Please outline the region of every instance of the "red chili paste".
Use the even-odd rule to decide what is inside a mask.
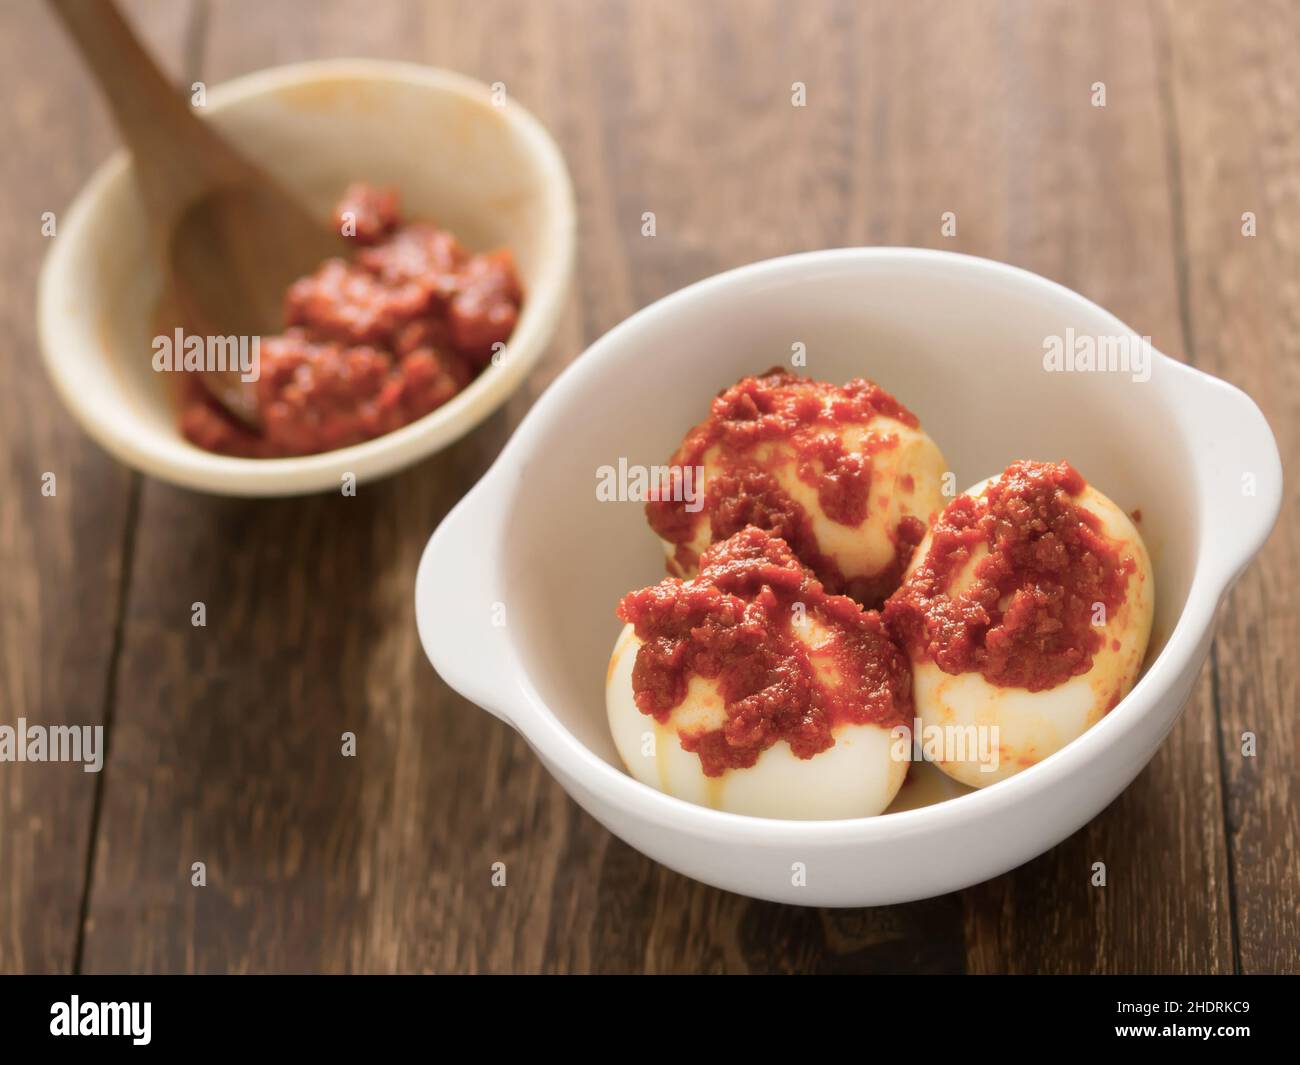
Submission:
[[[208,450],[249,457],[275,457],[328,451],[388,433],[429,413],[464,389],[490,361],[494,344],[510,339],[523,301],[521,288],[509,250],[472,255],[450,234],[424,222],[401,225],[397,190],[351,185],[336,209],[336,223],[360,245],[350,261],[331,259],[290,287],[285,298],[285,332],[261,338],[260,379],[254,384],[261,427],[256,432],[232,416],[210,396],[196,377],[187,378],[179,424],[187,439]]]
[[[890,394],[865,379],[855,379],[840,387],[801,377],[776,366],[760,375],[743,379],[714,398],[708,419],[693,428],[671,460],[671,467],[703,466],[705,453],[717,448],[705,486],[704,510],[710,525],[710,540],[715,544],[751,524],[785,540],[803,563],[810,567],[829,592],[849,594],[867,605],[879,604],[896,586],[925,530],[922,520],[906,516],[895,531],[896,559],[884,572],[871,577],[846,579],[834,559],[821,552],[809,514],[778,483],[773,471],[794,452],[799,479],[816,488],[821,509],[829,520],[854,528],[866,520],[871,482],[871,454],[899,443],[892,433],[870,437],[867,454],[846,451],[837,431],[884,415],[915,428],[919,420]],[[649,525],[663,540],[676,545],[675,560],[683,572],[691,573],[698,561],[691,547],[699,514],[688,512],[681,493],[668,484],[659,486],[646,508]],[[761,461],[754,453],[761,444],[784,444]]]
[[[765,749],[784,739],[798,758],[809,758],[834,745],[833,728],[846,723],[893,725],[911,720],[911,679],[908,661],[890,640],[876,611],[865,611],[848,597],[829,594],[783,540],[751,526],[703,552],[698,577],[687,581],[671,578],[622,598],[617,616],[633,625],[640,641],[632,681],[637,707],[664,725],[685,697],[692,673],[716,681],[725,705],[725,727],[679,738],[684,749],[699,755],[704,773],[713,778],[730,769],[751,767]],[[802,619],[829,629],[829,639],[813,651],[795,632]],[[833,671],[839,682],[831,686],[819,679],[814,663]]]
[[[1020,461],[1010,465],[979,499],[962,495],[949,504],[933,524],[930,550],[884,607],[884,618],[891,631],[915,656],[929,658],[947,674],[979,671],[990,684],[1041,692],[1091,669],[1093,656],[1103,645],[1103,629],[1092,624],[1095,604],[1104,604],[1107,618],[1122,605],[1135,561],[1103,534],[1100,519],[1074,502],[1087,483],[1070,464]],[[948,589],[978,545],[987,545],[989,553],[976,564],[970,585],[955,596]]]

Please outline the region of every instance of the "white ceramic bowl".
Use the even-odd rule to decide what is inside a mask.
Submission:
[[[960,255],[914,249],[843,249],[761,262],[705,280],[640,311],[599,340],[545,392],[491,469],[433,534],[417,574],[416,609],[422,642],[435,667],[452,687],[518,729],[574,799],[617,836],[675,870],[721,888],[788,903],[843,906],[898,903],[958,889],[1005,872],[1051,847],[1094,817],[1137,775],[1175,722],[1209,648],[1216,608],[1232,582],[1263,542],[1280,508],[1281,468],[1275,441],[1257,406],[1242,391],[1157,353],[1145,384],[1121,374],[1048,373],[1043,369],[1044,338],[1066,334],[1131,337],[1131,331],[1106,311],[1055,283],[1007,265]],[[738,816],[683,802],[636,781],[621,768],[606,722],[604,690],[607,661],[620,626],[613,609],[622,594],[662,578],[663,556],[638,504],[596,501],[596,469],[603,464],[663,464],[717,391],[745,374],[788,361],[793,343],[806,345],[808,375],[839,383],[859,374],[881,382],[917,413],[965,488],[1018,458],[1067,459],[1127,511],[1138,508],[1157,577],[1153,660],[1129,696],[1090,731],[1041,763],[1003,782],[927,806],[854,821],[787,821]],[[803,863],[806,886],[796,886],[795,863]]]
[[[39,333],[47,369],[67,407],[92,437],[114,456],[145,473],[194,489],[230,495],[283,495],[339,488],[344,471],[364,480],[393,472],[453,442],[483,420],[512,393],[543,353],[560,318],[572,271],[576,219],[570,180],[561,153],[540,123],[508,97],[497,107],[487,85],[447,71],[411,64],[343,59],[281,67],[243,77],[209,91],[206,112],[219,131],[325,217],[347,184],[358,179],[399,186],[407,219],[435,221],[476,251],[505,245],[513,250],[526,295],[519,322],[499,361],[444,406],[391,434],[323,454],[266,461],[216,455],[189,444],[179,433],[168,381],[150,365],[161,272],[150,251],[148,222],[137,195],[129,156],[123,151],[103,165],[58,222],[58,230],[43,265],[38,296]]]

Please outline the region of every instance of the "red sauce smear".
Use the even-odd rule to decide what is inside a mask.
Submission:
[[[509,340],[518,319],[523,294],[509,250],[470,254],[450,233],[423,222],[401,225],[398,192],[357,184],[349,187],[336,210],[336,223],[360,245],[350,261],[331,258],[285,293],[285,332],[261,338],[260,379],[254,384],[262,428],[255,432],[225,411],[192,375],[185,379],[179,422],[186,439],[207,450],[248,457],[277,457],[329,451],[388,433],[433,411],[466,387],[490,361],[494,345]]]
[[[926,555],[884,607],[884,618],[891,631],[915,656],[928,658],[949,675],[978,670],[990,684],[1041,692],[1089,670],[1103,640],[1103,630],[1092,623],[1096,603],[1104,604],[1107,618],[1122,605],[1135,561],[1102,533],[1099,519],[1073,501],[1086,487],[1085,479],[1069,464],[1020,461],[1010,465],[979,499],[961,495],[948,505],[932,527],[932,543]],[[978,545],[987,545],[990,553],[975,565],[973,582],[957,596],[947,591]]]
[[[705,775],[716,778],[727,770],[751,767],[763,751],[784,739],[796,756],[807,759],[834,745],[834,727],[846,723],[893,725],[911,720],[911,676],[907,658],[892,644],[877,612],[864,610],[848,597],[829,594],[784,541],[751,526],[703,552],[698,576],[688,581],[673,578],[623,597],[617,616],[633,625],[641,642],[633,670],[633,691],[638,708],[664,725],[685,697],[692,673],[715,681],[725,703],[726,723],[721,729],[679,736],[683,749],[698,754]],[[801,619],[824,627],[831,635],[815,652],[795,632]],[[819,678],[815,665],[830,669],[839,682],[828,685]]]
[[[855,528],[866,519],[871,483],[871,453],[898,445],[896,436],[883,434],[868,443],[868,454],[845,451],[837,430],[884,416],[916,428],[919,420],[890,394],[870,381],[855,378],[841,387],[798,376],[776,366],[761,375],[744,378],[714,398],[709,417],[691,430],[669,464],[674,467],[703,466],[706,451],[719,448],[705,487],[704,513],[710,523],[710,542],[716,543],[751,525],[783,538],[830,592],[848,594],[868,605],[878,605],[896,586],[925,530],[922,520],[906,516],[894,532],[896,559],[879,575],[846,579],[834,559],[821,552],[809,514],[778,483],[773,470],[794,451],[799,479],[816,488],[821,509],[829,520]],[[699,561],[691,548],[700,514],[688,512],[680,493],[662,485],[645,508],[650,526],[663,540],[676,545],[675,560],[682,572],[691,573]],[[754,453],[761,444],[785,444],[763,462]]]

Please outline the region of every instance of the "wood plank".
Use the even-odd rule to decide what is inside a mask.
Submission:
[[[1185,303],[1195,364],[1246,389],[1262,407],[1277,438],[1287,472],[1282,513],[1269,543],[1226,601],[1213,653],[1221,714],[1221,749],[1227,789],[1226,805],[1242,972],[1300,972],[1300,787],[1297,783],[1300,737],[1294,710],[1300,702],[1296,655],[1300,639],[1300,491],[1295,475],[1300,449],[1300,144],[1300,8],[1285,2],[1260,3],[1245,12],[1226,4],[1165,4],[1159,8],[1169,56],[1166,70],[1182,177],[1182,224],[1187,261]],[[1243,212],[1256,216],[1257,236],[1243,236]],[[1257,736],[1258,755],[1243,756],[1243,735]]]
[[[209,80],[318,54],[365,54],[418,59],[505,83],[554,131],[572,166],[580,206],[581,268],[573,308],[543,370],[503,416],[446,454],[350,498],[254,503],[209,500],[147,483],[123,639],[117,725],[85,940],[89,969],[212,970],[663,971],[1228,969],[1232,960],[1214,728],[1208,681],[1157,759],[1119,803],[1053,853],[985,887],[910,906],[840,913],[771,906],[708,889],[658,867],[609,836],[566,798],[515,734],[447,691],[422,659],[410,618],[410,585],[427,533],[478,475],[540,385],[589,341],[646,301],[726,266],[799,249],[863,242],[924,244],[989,255],[1035,268],[1105,303],[1172,352],[1181,351],[1163,123],[1148,16],[1128,5],[1011,5],[994,16],[976,5],[812,3],[790,12],[778,2],[694,4],[549,4],[372,5],[337,1],[309,5],[227,2],[213,7],[201,68]],[[1092,861],[1108,861],[1112,884],[1099,896],[1086,882]],[[509,867],[509,888],[492,889],[488,869],[498,859]],[[1090,84],[1108,81],[1110,106],[1090,108]],[[338,757],[344,728],[360,738],[355,761]],[[208,628],[189,627],[190,602],[207,602]],[[207,861],[209,887],[190,887],[193,860]],[[808,108],[789,106],[794,80],[808,84]],[[958,237],[940,236],[940,215],[957,211]],[[657,237],[640,237],[641,213],[656,211]]]
[[[0,137],[10,149],[1,154],[0,261],[6,281],[0,296],[0,332],[6,384],[0,391],[0,447],[7,458],[0,468],[0,567],[6,575],[0,615],[0,723],[15,726],[21,717],[31,725],[102,725],[123,581],[124,543],[133,508],[134,478],[91,444],[62,409],[44,372],[36,340],[35,308],[37,271],[50,239],[42,235],[42,214],[53,211],[57,224],[76,191],[114,144],[103,112],[70,46],[41,4],[7,4],[0,7],[0,85],[6,105],[0,112]],[[91,827],[101,774],[87,773],[76,763],[0,763],[0,972],[60,972],[74,966]],[[134,3],[128,10],[149,15],[151,43],[179,42],[186,6]],[[54,474],[55,495],[42,495],[42,477]]]

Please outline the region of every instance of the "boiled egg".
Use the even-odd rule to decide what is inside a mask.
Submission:
[[[668,579],[656,590],[661,602],[671,600],[677,616],[692,619],[659,649],[661,661],[680,662],[694,649],[709,657],[711,650],[691,645],[709,630],[717,648],[746,647],[748,657],[737,668],[750,671],[758,661],[771,664],[771,674],[750,687],[770,687],[768,691],[816,691],[813,699],[784,705],[778,696],[766,709],[793,729],[762,748],[750,765],[727,765],[731,715],[745,712],[746,699],[727,700],[725,682],[713,661],[709,677],[686,669],[675,704],[664,714],[647,713],[637,702],[638,659],[647,644],[633,623],[626,624],[615,644],[606,675],[606,709],[614,744],[631,775],[651,787],[690,802],[738,814],[787,819],[830,819],[872,816],[881,813],[895,797],[907,774],[911,749],[891,731],[897,723],[911,720],[906,660],[887,637],[877,615],[840,596],[831,610],[820,607],[822,588],[810,575],[802,586],[748,595],[727,591],[715,615],[701,619],[690,613],[687,597],[711,581],[711,565],[735,562],[719,552],[743,537],[768,539],[767,534],[751,528],[704,553],[700,575],[688,582]],[[812,721],[835,706],[848,709],[829,726],[829,745],[813,753],[796,749]],[[854,720],[861,692],[876,700],[877,713]],[[763,625],[785,651],[754,642]],[[699,751],[712,738],[712,765]],[[659,640],[649,625],[645,638]]]
[[[1148,552],[1134,523],[1112,500],[1084,481],[1066,464],[1016,463],[1001,475],[976,484],[945,510],[917,548],[900,589],[884,610],[912,662],[914,708],[921,731],[919,747],[950,777],[972,787],[984,787],[1022,771],[1061,749],[1105,716],[1131,689],[1141,670],[1151,630],[1154,607],[1154,580]],[[1070,595],[1069,580],[1057,585],[1043,570],[1002,568],[989,556],[997,547],[998,523],[987,516],[989,492],[1005,478],[1065,469],[1074,475],[1049,504],[1054,519],[1021,500],[1007,512],[1013,522],[1024,521],[1024,559],[1047,559],[1048,569],[1070,554],[1051,526],[1054,520],[1067,530],[1069,523],[1061,506],[1072,506],[1091,518],[1083,521],[1110,549],[1092,558],[1122,567],[1123,595],[1115,604],[1074,597],[1076,624],[1086,611],[1087,631],[1096,634],[1095,649],[1064,676],[1061,665],[1073,651],[1055,635],[1062,616],[1054,616],[1061,594]],[[968,522],[944,588],[925,578],[936,535],[944,537],[948,516],[964,509]],[[937,596],[929,602],[929,619],[908,604],[910,594],[922,584]],[[1005,622],[1017,615],[1025,627],[993,656],[988,650],[1007,636]],[[980,659],[987,668],[952,668],[963,657]],[[997,586],[985,582],[983,599],[971,599],[980,581],[994,575]],[[1093,563],[1075,553],[1076,572],[1086,572]],[[973,642],[963,650],[953,642],[968,638]],[[964,620],[983,619],[964,629]],[[970,515],[984,516],[970,525]],[[1057,657],[1038,654],[1045,648]]]
[[[781,535],[831,592],[850,594],[867,605],[877,605],[896,587],[905,566],[931,515],[942,507],[945,463],[939,448],[901,404],[872,383],[859,380],[840,387],[776,370],[743,380],[715,399],[710,417],[690,432],[672,460],[673,467],[696,466],[704,497],[693,506],[651,503],[648,512],[668,558],[668,572],[683,578],[693,575],[699,555],[712,543],[751,523]]]

